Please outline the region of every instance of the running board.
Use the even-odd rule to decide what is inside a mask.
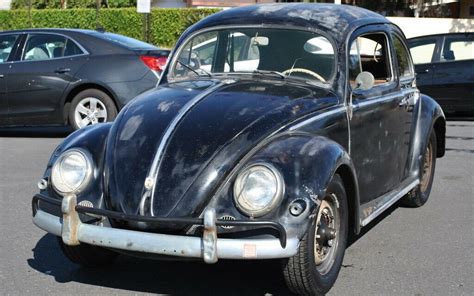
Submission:
[[[364,205],[361,205],[360,213],[361,225],[363,227],[367,225],[386,210],[414,188],[421,182],[417,179],[407,185],[398,190],[393,191],[386,194]]]

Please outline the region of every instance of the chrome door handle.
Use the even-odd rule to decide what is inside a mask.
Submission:
[[[60,74],[69,72],[72,70],[69,68],[59,68],[55,70],[55,72]]]
[[[0,74],[0,78],[4,78],[4,74]]]

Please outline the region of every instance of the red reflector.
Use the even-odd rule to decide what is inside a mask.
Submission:
[[[144,56],[140,56],[140,58],[144,63],[144,64],[152,70],[158,71],[162,71],[166,65],[167,59],[166,57],[145,56]]]

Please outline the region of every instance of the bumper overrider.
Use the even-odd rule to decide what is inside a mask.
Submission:
[[[108,248],[130,251],[193,258],[202,258],[207,263],[214,263],[221,259],[258,259],[287,258],[296,254],[299,242],[297,237],[288,238],[284,227],[280,224],[272,221],[238,220],[233,221],[216,219],[215,209],[209,209],[205,211],[203,218],[167,218],[147,216],[130,215],[123,213],[77,205],[76,195],[68,195],[60,200],[36,193],[32,201],[34,224],[45,231],[61,237],[65,244],[72,246],[82,243]],[[105,217],[116,220],[150,222],[166,224],[171,223],[191,226],[196,225],[202,226],[204,231],[202,237],[151,233],[110,227],[84,223],[79,219],[79,214]],[[217,238],[217,226],[242,226],[260,228],[271,228],[278,232],[280,238]],[[61,207],[62,217],[55,216],[38,208],[38,203],[40,201]]]

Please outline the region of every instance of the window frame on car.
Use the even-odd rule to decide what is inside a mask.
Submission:
[[[336,42],[331,35],[324,31],[317,28],[310,28],[295,26],[267,25],[226,25],[222,26],[214,26],[198,30],[187,36],[182,41],[181,39],[175,48],[172,59],[169,61],[166,72],[162,77],[168,82],[175,82],[189,79],[189,77],[176,77],[174,74],[174,68],[178,58],[186,47],[189,41],[198,35],[209,32],[223,30],[227,30],[252,29],[259,28],[281,30],[294,30],[316,34],[325,38],[328,40],[334,50],[334,61],[333,61],[331,77],[324,82],[319,83],[326,88],[333,88],[333,87],[337,80],[338,75],[337,67],[339,59]],[[246,73],[234,72],[233,75],[249,75]],[[222,74],[220,73],[212,73],[215,74]]]
[[[347,64],[346,77],[350,91],[355,92],[367,93],[372,92],[373,89],[388,88],[393,84],[394,86],[395,78],[394,61],[392,51],[391,49],[393,45],[390,37],[388,33],[384,30],[369,30],[361,32],[360,34],[355,34],[348,39],[348,45],[346,55]],[[390,71],[390,79],[384,83],[376,84],[369,90],[365,91],[361,91],[356,89],[351,85],[350,76],[350,65],[349,61],[350,57],[350,49],[352,48],[352,44],[359,38],[369,35],[375,35],[378,34],[384,35],[385,40],[386,52],[389,57],[386,57],[389,64],[388,70]]]
[[[437,61],[435,62],[444,63],[449,63],[456,62],[469,61],[474,60],[474,58],[470,59],[448,60],[444,59],[444,55],[443,57],[445,47],[446,45],[446,41],[450,39],[453,39],[457,41],[456,39],[460,38],[464,38],[466,41],[464,42],[469,42],[469,38],[467,37],[471,36],[474,38],[471,34],[447,34],[443,36],[442,37],[440,43],[439,42],[440,49],[437,55]],[[473,43],[473,47],[474,45],[474,41],[472,41]]]
[[[14,60],[17,53],[18,47],[21,43],[22,39],[22,33],[20,32],[16,32],[14,33],[10,32],[6,32],[1,34],[0,33],[0,37],[5,36],[16,36],[16,38],[14,42],[11,50],[6,60],[2,62],[0,62],[0,64],[12,63]]]
[[[18,57],[19,59],[13,62],[18,62],[22,63],[27,62],[40,62],[56,60],[65,59],[82,56],[91,54],[79,43],[73,38],[65,34],[58,33],[54,32],[49,32],[37,31],[39,32],[23,32],[26,36],[23,42],[21,51],[21,55]],[[36,35],[52,35],[62,37],[66,39],[65,45],[68,42],[72,42],[76,46],[83,52],[79,54],[77,54],[59,57],[55,57],[46,59],[38,60],[25,60],[26,49],[29,40],[31,36],[35,36]]]
[[[410,80],[413,80],[415,77],[415,65],[412,58],[410,49],[402,36],[397,32],[392,32],[391,37],[392,35],[392,42],[394,54],[394,57],[396,61],[397,65],[397,72],[399,69],[399,63],[398,56],[396,52],[395,41],[397,39],[399,40],[404,49],[406,54],[407,54],[410,71],[410,75],[402,75],[402,73],[398,73],[399,80],[402,82]],[[434,51],[437,48],[435,47]]]

